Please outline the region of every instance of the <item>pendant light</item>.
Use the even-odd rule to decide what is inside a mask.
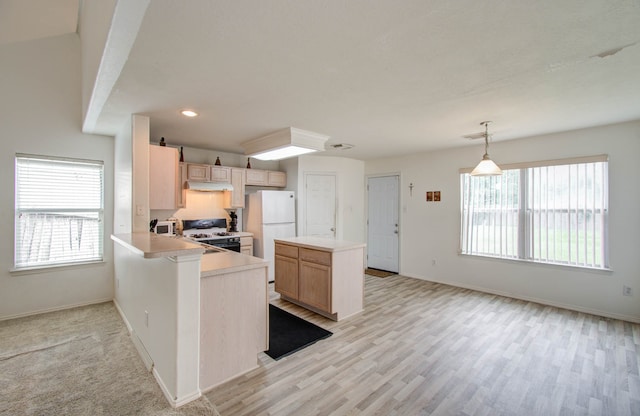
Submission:
[[[491,160],[488,154],[488,140],[489,136],[488,131],[488,125],[491,121],[485,121],[480,124],[485,126],[485,131],[484,135],[485,141],[485,152],[483,157],[479,164],[475,168],[471,173],[472,176],[493,176],[502,175],[502,171],[495,162]]]

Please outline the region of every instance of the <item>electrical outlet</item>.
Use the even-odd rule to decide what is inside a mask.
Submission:
[[[136,216],[142,216],[144,215],[143,206],[141,205],[136,205]]]
[[[626,296],[632,296],[632,288],[628,286],[624,285],[623,286],[623,295]]]

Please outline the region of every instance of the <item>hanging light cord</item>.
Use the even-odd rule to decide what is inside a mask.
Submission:
[[[489,136],[488,131],[488,124],[492,122],[490,121],[485,121],[479,124],[486,126],[485,127],[485,131],[484,135],[485,139],[485,151],[484,158],[487,158],[488,156],[488,140]]]

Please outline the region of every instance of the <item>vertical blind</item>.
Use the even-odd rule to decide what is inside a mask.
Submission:
[[[16,178],[15,201],[15,238],[14,267],[18,269],[103,260],[103,163],[98,161],[75,160],[26,155],[17,155],[15,169]]]
[[[472,176],[465,171],[461,172],[461,252],[465,254],[506,258],[516,258],[531,261],[594,268],[608,268],[608,159],[604,156],[503,166],[503,176],[482,177]]]

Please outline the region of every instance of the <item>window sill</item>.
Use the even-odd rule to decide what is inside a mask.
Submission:
[[[471,258],[475,258],[483,260],[493,260],[510,263],[525,264],[548,268],[556,268],[560,270],[579,270],[591,272],[595,272],[607,274],[611,274],[614,270],[610,268],[599,268],[584,266],[573,265],[569,264],[551,263],[536,262],[531,260],[515,258],[505,258],[486,255],[471,254],[459,253],[460,256]]]
[[[56,265],[51,265],[32,267],[15,268],[9,269],[10,274],[19,276],[20,275],[29,275],[36,274],[47,273],[55,271],[60,271],[76,269],[86,267],[92,267],[103,266],[107,263],[103,260],[99,260],[97,261],[92,261],[77,263],[68,263]]]

